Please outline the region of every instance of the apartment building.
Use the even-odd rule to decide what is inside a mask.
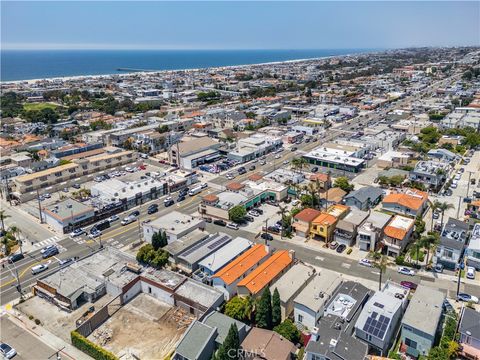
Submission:
[[[416,182],[422,183],[428,188],[432,189],[437,190],[444,184],[450,171],[450,166],[448,162],[438,161],[420,161],[415,164],[414,169],[410,171],[409,176],[409,180]]]
[[[131,151],[126,151],[116,148],[109,148],[104,154],[78,159],[74,159],[69,163],[45,170],[16,177],[13,181],[14,189],[12,195],[21,201],[27,201],[36,197],[37,195],[36,191],[48,188],[52,192],[58,191],[69,186],[91,180],[95,176],[103,171],[120,167],[124,165],[131,164],[137,160],[137,154]]]
[[[386,255],[395,257],[399,256],[408,244],[411,238],[414,228],[414,219],[409,218],[398,215],[396,215],[384,229],[384,237],[383,241],[386,251]]]

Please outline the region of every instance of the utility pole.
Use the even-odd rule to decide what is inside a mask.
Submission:
[[[463,197],[459,196],[459,200],[457,209],[457,213],[456,217],[457,219],[459,218],[461,203],[462,198]]]
[[[458,301],[458,296],[460,291],[461,275],[462,271],[464,268],[464,264],[462,261],[459,265],[458,271],[457,286],[457,291],[456,293],[457,297],[456,301]]]
[[[268,234],[268,217],[265,221],[265,233]],[[265,240],[265,245],[267,245],[268,240],[267,240],[266,236],[264,240]]]
[[[36,191],[37,195],[37,199],[39,212],[40,222],[41,224],[45,223],[43,221],[43,218],[40,199],[38,188]]]
[[[8,269],[13,277],[15,277],[17,283],[16,288],[19,293],[21,298],[23,298],[23,294],[21,290],[21,284],[20,279],[18,274],[18,270],[15,265],[15,263],[12,263],[13,268],[13,272],[9,265],[9,262],[6,262],[7,266]]]
[[[471,178],[472,172],[470,171],[468,171],[469,174],[467,186],[466,196],[468,199],[469,195],[469,190]]]

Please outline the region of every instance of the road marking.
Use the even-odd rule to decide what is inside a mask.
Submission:
[[[351,266],[351,264],[347,263],[342,263],[342,265],[341,266],[347,269],[349,269]]]
[[[31,269],[31,267],[41,264],[50,264],[50,261],[38,261],[36,262],[31,264],[18,274],[18,277],[19,279],[23,277],[26,272]],[[13,278],[13,279],[5,283],[1,284],[0,288],[6,287],[7,286],[15,282],[16,282],[16,278]]]
[[[324,261],[325,259],[325,258],[320,256],[316,256],[315,259],[320,261]]]
[[[371,271],[372,274],[378,275],[381,274],[377,271]]]
[[[53,236],[53,237],[47,239],[40,242],[38,242],[34,243],[34,246],[37,247],[43,247],[49,244],[55,243],[59,241],[61,239],[57,236]]]
[[[115,241],[114,241],[110,244],[114,246],[118,244],[120,242],[117,240]]]

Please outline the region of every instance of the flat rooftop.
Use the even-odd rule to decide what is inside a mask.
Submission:
[[[146,225],[153,228],[158,230],[162,229],[171,233],[175,234],[179,234],[188,230],[195,226],[197,227],[205,221],[200,218],[178,212],[179,211],[172,211],[152,221]]]
[[[95,209],[71,198],[66,199],[58,203],[47,207],[43,207],[43,211],[60,221],[64,221],[68,219],[74,218],[86,213],[95,211],[93,210]]]
[[[241,237],[237,237],[222,247],[199,262],[199,266],[209,269],[210,271],[214,273],[218,271],[235,258],[240,254],[244,252],[251,247],[254,243],[247,239]]]
[[[232,240],[232,237],[222,232],[216,234],[212,234],[207,238],[199,242],[199,243],[185,251],[179,255],[179,259],[183,260],[188,263],[191,264],[197,263],[202,260],[210,254],[228,243]]]
[[[314,275],[313,268],[303,264],[299,263],[294,265],[278,280],[271,286],[272,290],[276,288],[279,292],[280,298],[282,301],[286,302],[293,297],[296,292]]]

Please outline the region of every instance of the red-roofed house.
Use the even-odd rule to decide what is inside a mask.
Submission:
[[[321,213],[321,211],[309,208],[305,208],[296,215],[294,217],[292,226],[295,230],[297,236],[303,237],[305,238],[309,236],[311,229],[312,223]]]

